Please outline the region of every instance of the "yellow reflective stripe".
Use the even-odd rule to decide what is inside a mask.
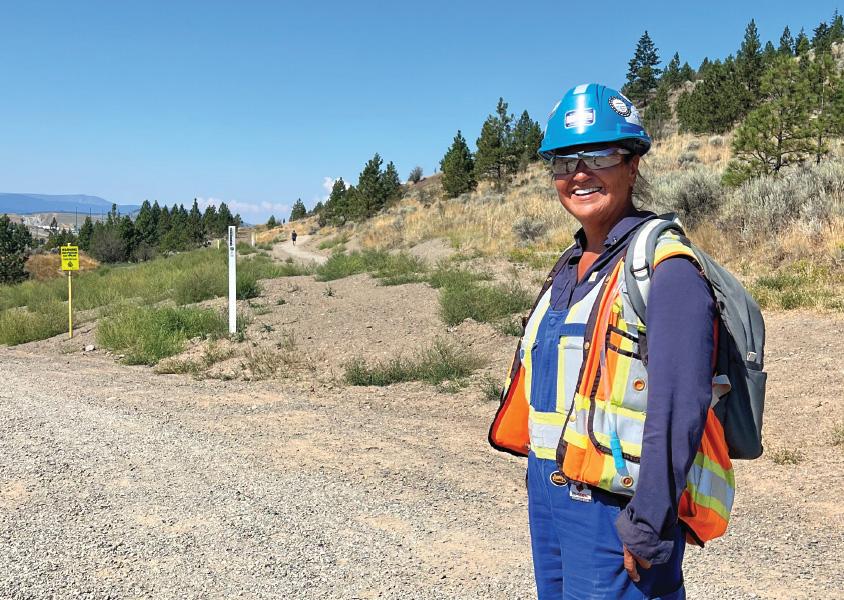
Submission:
[[[608,490],[612,489],[613,480],[616,474],[616,470],[614,461],[611,456],[605,454],[603,462],[600,480],[598,487]]]
[[[692,482],[687,482],[687,488],[695,504],[713,510],[717,514],[725,521],[729,521],[730,512],[719,499],[699,493],[696,486]]]
[[[565,423],[566,415],[556,412],[544,412],[536,411],[532,405],[529,409],[529,420],[541,424],[559,426],[561,427]]]
[[[616,367],[613,376],[611,398],[612,408],[617,408],[618,414],[630,413],[634,412],[621,406],[628,386],[628,382],[632,358],[617,353],[616,358]],[[630,418],[636,418],[631,413]],[[614,409],[610,412],[617,412]]]
[[[552,460],[556,460],[556,449],[542,448],[531,445],[531,449],[537,457],[541,459]]]
[[[665,241],[660,240],[657,245],[654,257],[654,265],[658,265],[668,254],[682,254],[694,259],[697,263],[697,258],[692,250],[677,239],[675,235]]]
[[[641,457],[642,444],[637,444],[620,439],[622,451],[626,454],[636,457]],[[598,431],[593,431],[595,438],[603,447],[610,447],[610,439],[608,435]]]
[[[724,470],[722,466],[702,453],[698,452],[693,463],[713,473],[725,481],[735,490],[735,478],[733,469],[728,470]]]
[[[532,347],[536,337],[541,322],[550,305],[551,288],[549,288],[543,296],[529,320],[522,340],[522,349],[524,349],[525,353],[522,363],[525,369],[524,392],[529,404],[531,399],[532,363]]]
[[[564,434],[564,440],[568,443],[572,444],[577,447],[582,449],[586,449],[588,447],[589,441],[586,435],[584,435],[576,431],[571,427],[566,427]]]

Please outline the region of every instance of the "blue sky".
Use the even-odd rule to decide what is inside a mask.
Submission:
[[[271,212],[283,218],[299,196],[308,207],[327,195],[326,180],[339,177],[354,183],[363,165],[376,152],[396,165],[403,179],[416,164],[431,174],[459,128],[473,147],[483,121],[502,95],[517,115],[526,109],[540,122],[567,88],[591,80],[621,87],[638,38],[647,29],[666,62],[676,50],[695,68],[705,56],[721,59],[738,48],[747,22],[755,17],[762,39],[777,42],[785,25],[810,32],[822,20],[829,20],[836,4],[822,1],[712,2],[423,2],[281,2],[236,1],[53,2],[0,0],[0,192],[96,194],[119,204],[137,204],[147,198],[164,204],[226,201],[250,221],[264,221]]]

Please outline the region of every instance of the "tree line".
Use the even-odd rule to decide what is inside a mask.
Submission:
[[[724,176],[724,183],[736,185],[751,177],[776,173],[786,165],[811,160],[819,163],[829,152],[830,137],[844,135],[844,83],[833,56],[833,45],[844,41],[844,20],[836,9],[829,22],[823,21],[814,29],[811,39],[802,28],[795,38],[786,26],[776,46],[772,40],[762,44],[754,19],[746,26],[743,40],[736,52],[723,60],[704,58],[696,71],[686,63],[681,66],[678,52],[662,70],[658,51],[647,31],[638,41],[622,92],[641,108],[646,128],[657,139],[667,132],[667,125],[675,116],[680,130],[697,134],[721,134],[734,129],[733,158]],[[673,111],[669,100],[672,94],[677,97]]]

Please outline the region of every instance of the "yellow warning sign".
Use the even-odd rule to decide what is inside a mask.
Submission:
[[[75,271],[79,270],[79,255],[78,246],[60,246],[61,260],[61,267],[63,271]]]

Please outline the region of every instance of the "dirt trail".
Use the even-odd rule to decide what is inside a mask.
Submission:
[[[273,257],[280,259],[291,257],[301,262],[315,262],[320,265],[327,261],[327,256],[309,251],[302,247],[313,237],[309,235],[298,235],[296,245],[289,239],[283,242],[278,243],[273,246]]]
[[[345,360],[352,356],[381,358],[414,351],[437,335],[470,348],[489,362],[485,371],[500,376],[516,340],[475,322],[447,329],[437,317],[437,292],[421,283],[387,288],[361,275],[324,284],[304,276],[265,282],[263,304],[240,347],[246,353],[294,336],[303,366],[287,378],[253,382],[154,374],[150,368],[121,366],[104,352],[80,353],[91,332],[69,342],[60,337],[0,352],[0,597],[232,598],[533,598],[523,461],[491,451],[486,442],[486,429],[497,404],[481,398],[478,373],[471,386],[450,394],[417,382],[382,388],[345,386],[338,380]],[[767,314],[769,390],[765,430],[766,456],[737,465],[737,501],[729,534],[701,549],[687,549],[686,578],[690,598],[708,600],[841,598],[844,581],[838,562],[844,551],[844,445],[834,445],[834,427],[844,425],[844,370],[834,353],[844,318],[795,312]],[[778,464],[771,459],[787,448],[799,449],[799,464]],[[245,357],[228,361],[235,377]]]

